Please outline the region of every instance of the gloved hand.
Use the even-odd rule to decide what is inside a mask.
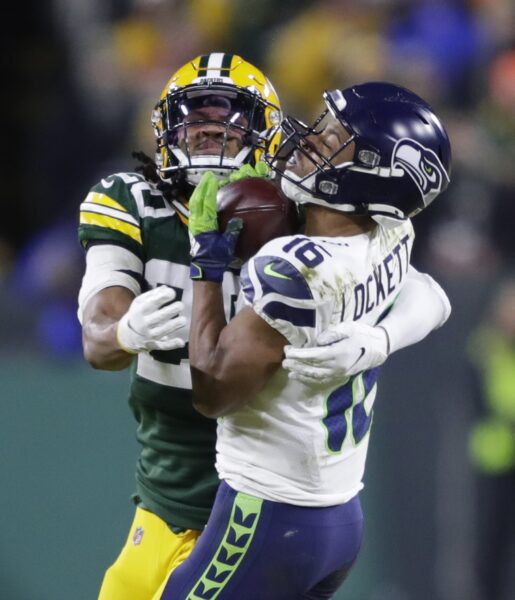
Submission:
[[[179,301],[173,302],[176,295],[174,290],[166,285],[162,285],[138,296],[133,300],[128,310],[118,323],[117,328],[117,337],[120,347],[128,353],[137,353],[142,351],[159,350],[171,350],[185,346],[185,341],[172,335],[186,324],[186,318],[180,315],[184,305]]]
[[[388,356],[388,337],[385,329],[379,326],[372,326],[357,322],[343,322],[321,333],[317,339],[317,346],[304,348],[285,347],[285,357],[282,366],[289,371],[289,377],[305,383],[337,383],[348,377],[383,364]]]
[[[259,160],[254,167],[249,164],[244,164],[236,171],[231,172],[227,180],[223,180],[221,183],[224,185],[229,182],[233,182],[250,177],[267,178],[270,172],[270,168],[265,163]]]
[[[191,245],[191,256],[190,275],[191,279],[221,282],[225,271],[234,259],[234,252],[238,237],[243,223],[241,219],[235,218],[230,220],[224,233],[218,231],[216,199],[217,192],[223,183],[218,181],[212,171],[206,171],[189,200],[189,229]]]

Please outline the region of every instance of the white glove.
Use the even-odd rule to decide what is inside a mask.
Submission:
[[[184,305],[179,301],[171,303],[176,297],[175,291],[166,285],[162,285],[138,296],[133,300],[128,310],[118,323],[117,328],[117,337],[120,347],[127,352],[132,353],[154,350],[171,350],[185,346],[185,341],[177,337],[172,337],[175,331],[186,325],[186,318],[180,315]]]
[[[309,384],[315,383],[320,384],[338,383],[351,376],[384,363],[388,355],[388,337],[386,331],[380,326],[376,327],[357,322],[343,322],[323,332],[317,338],[317,346],[303,348],[285,347],[285,357],[282,366],[289,371],[288,376],[293,379]]]

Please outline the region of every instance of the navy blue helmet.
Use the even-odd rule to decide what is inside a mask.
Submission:
[[[442,123],[427,102],[409,90],[390,83],[380,82],[369,82],[342,90],[327,91],[323,95],[327,107],[310,128],[291,116],[282,121],[283,140],[271,163],[275,165],[291,156],[293,151],[300,152],[312,162],[313,170],[302,177],[294,173],[286,166],[282,182],[283,190],[291,199],[300,203],[315,203],[358,215],[382,215],[391,219],[400,220],[413,216],[429,205],[448,186],[451,166],[451,150],[448,136]],[[350,136],[330,157],[320,152],[320,146],[313,143],[314,137],[321,134],[328,113],[338,120]],[[352,142],[355,146],[352,160],[339,164],[335,157]]]

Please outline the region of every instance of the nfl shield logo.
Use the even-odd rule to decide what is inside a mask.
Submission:
[[[144,532],[143,528],[141,527],[137,527],[135,531],[133,536],[132,541],[134,545],[138,545],[141,543]]]

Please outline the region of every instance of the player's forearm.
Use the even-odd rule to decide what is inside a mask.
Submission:
[[[110,323],[100,322],[91,322],[86,324],[83,328],[83,350],[85,359],[89,362],[92,367],[103,370],[121,370],[127,368],[135,356],[121,349],[118,343],[116,335],[116,329],[118,320]]]
[[[225,414],[232,408],[235,401],[231,383],[224,368],[224,351],[220,343],[220,336],[226,324],[221,287],[219,283],[205,281],[193,282],[193,304],[191,325],[189,341],[189,356],[192,380],[193,400],[195,408],[204,415],[212,418],[216,418]]]
[[[449,299],[438,283],[427,274],[421,273],[410,267],[409,276],[403,288],[390,312],[380,325],[387,331],[390,344],[390,353],[419,342],[423,339],[432,331],[443,325],[449,317],[451,310]]]
[[[101,291],[88,302],[84,310],[82,336],[84,357],[94,368],[104,370],[122,370],[130,365],[134,356],[121,348],[117,338],[117,325],[119,320],[127,310],[134,296],[127,290],[113,287]]]

